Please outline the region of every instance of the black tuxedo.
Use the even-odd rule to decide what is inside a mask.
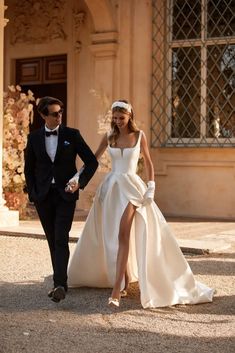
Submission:
[[[69,252],[68,241],[76,204],[79,194],[78,190],[73,194],[65,192],[66,183],[77,173],[76,164],[76,158],[78,154],[84,164],[84,169],[79,178],[80,189],[83,189],[87,184],[97,169],[98,163],[94,155],[82,137],[79,131],[75,129],[59,126],[58,143],[54,161],[53,163],[46,150],[45,139],[51,137],[45,137],[45,129],[44,127],[29,134],[27,146],[25,152],[25,174],[27,189],[30,201],[34,202],[47,238],[50,250],[54,274],[54,283],[55,287],[61,285],[66,287],[67,279],[67,268],[69,256]]]

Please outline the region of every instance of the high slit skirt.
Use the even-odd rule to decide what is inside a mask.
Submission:
[[[146,190],[146,185],[137,174],[111,173],[106,176],[98,189],[81,235],[70,261],[68,271],[68,283],[70,287],[79,287],[86,286],[91,287],[112,288],[115,282],[116,270],[116,264],[119,242],[118,237],[121,218],[129,202],[133,204],[136,208],[130,234],[130,245],[127,268],[131,282],[139,281],[141,303],[144,308],[161,307],[178,304],[194,304],[212,301],[213,289],[195,280],[194,276],[186,260],[183,255],[171,230],[160,210],[155,202],[143,204],[143,196]]]

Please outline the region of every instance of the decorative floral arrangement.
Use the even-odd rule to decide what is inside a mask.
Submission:
[[[105,114],[101,115],[99,115],[98,120],[98,134],[103,135],[109,131],[110,129],[110,125],[112,117],[112,113],[110,109],[108,110],[107,110]],[[108,153],[107,150],[106,150],[101,157],[99,161],[99,170],[103,172],[107,172],[111,170],[111,161]]]
[[[4,93],[4,99],[3,103],[4,107],[3,130],[3,181],[3,191],[7,205],[10,209],[19,210],[21,214],[27,205],[27,196],[24,191],[25,187],[24,162],[24,151],[27,141],[27,136],[29,132],[29,126],[33,118],[33,107],[32,103],[35,99],[32,92],[29,90],[27,94],[21,92],[21,87],[17,85],[18,86],[9,86],[8,91]]]

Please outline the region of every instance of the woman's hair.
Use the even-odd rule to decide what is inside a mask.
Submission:
[[[115,105],[116,106],[112,108],[112,114],[117,111],[118,112],[119,112],[130,115],[130,118],[128,122],[128,127],[130,132],[134,132],[139,131],[134,120],[134,115],[132,107],[131,108],[131,112],[130,112],[126,109],[123,107]],[[112,117],[111,124],[111,132],[108,137],[108,141],[110,145],[111,146],[115,146],[120,133],[120,132],[116,124],[114,122]],[[126,100],[119,100],[116,102],[122,102],[128,104],[130,103]]]

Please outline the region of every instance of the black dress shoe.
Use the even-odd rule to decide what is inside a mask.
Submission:
[[[57,303],[61,300],[65,299],[65,294],[66,296],[65,290],[63,286],[59,286],[57,287],[53,290],[51,300]]]
[[[52,289],[48,292],[48,297],[51,298],[52,298],[54,290],[54,288]]]
[[[51,298],[52,298],[53,294],[55,288],[54,288],[48,291],[48,297]],[[62,286],[64,287],[66,294],[68,291],[68,286],[66,285]]]

